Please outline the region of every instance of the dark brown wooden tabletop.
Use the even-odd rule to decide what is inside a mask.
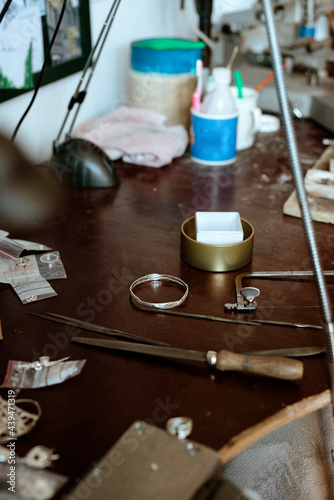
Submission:
[[[191,161],[188,153],[160,170],[117,162],[122,185],[109,189],[70,189],[50,221],[11,232],[9,236],[43,243],[59,251],[67,273],[67,279],[50,282],[58,295],[54,298],[23,306],[10,286],[0,284],[1,316],[4,339],[0,345],[0,382],[4,378],[8,360],[34,360],[44,354],[55,360],[69,355],[72,360],[88,359],[81,374],[59,385],[33,390],[22,390],[20,396],[38,400],[42,409],[42,416],[34,429],[18,440],[16,452],[22,456],[36,444],[53,448],[61,456],[52,469],[68,476],[72,483],[103,454],[107,451],[135,420],[140,419],[164,427],[167,419],[176,416],[190,416],[194,423],[192,438],[217,450],[235,435],[287,406],[328,388],[326,357],[304,358],[304,377],[296,382],[278,380],[232,372],[216,373],[204,366],[70,344],[71,335],[102,337],[86,331],[72,332],[63,325],[41,319],[29,313],[53,312],[166,342],[173,346],[204,351],[226,349],[237,352],[324,344],[323,331],[269,325],[249,326],[167,316],[140,311],[130,300],[129,287],[134,280],[149,273],[163,273],[179,277],[189,285],[189,297],[176,311],[243,319],[254,318],[320,324],[321,315],[313,278],[275,279],[249,279],[246,283],[261,290],[256,313],[224,312],[224,303],[235,301],[234,278],[241,272],[311,270],[301,219],[283,215],[282,206],[294,188],[282,129],[275,134],[259,134],[253,148],[238,153],[235,164],[222,168],[199,167]],[[182,222],[196,211],[236,211],[255,227],[253,259],[247,267],[229,273],[212,273],[193,268],[182,260],[180,254],[180,229]],[[310,121],[295,121],[296,134],[302,168],[309,169],[324,150],[321,140],[329,134]],[[323,269],[334,269],[333,224],[314,223]],[[334,292],[334,279],[327,279],[331,300]]]

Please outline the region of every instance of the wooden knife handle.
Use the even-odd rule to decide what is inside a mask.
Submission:
[[[297,380],[302,378],[303,374],[303,362],[283,357],[273,357],[256,355],[238,354],[226,350],[222,350],[217,353],[216,369],[223,371],[227,371],[231,370],[238,371],[287,380]]]

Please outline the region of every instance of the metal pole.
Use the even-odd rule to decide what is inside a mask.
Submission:
[[[334,326],[331,306],[321,265],[312,221],[305,191],[302,169],[301,169],[292,120],[290,113],[279,47],[274,19],[274,15],[271,0],[262,0],[265,17],[274,72],[276,88],[281,111],[282,118],[292,174],[297,195],[301,210],[305,236],[311,261],[314,272],[318,295],[322,313],[323,328],[325,334],[327,359],[330,377],[332,396],[332,405],[334,402]]]

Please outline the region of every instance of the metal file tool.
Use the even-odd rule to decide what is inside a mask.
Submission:
[[[283,321],[270,320],[258,319],[253,319],[248,321],[244,320],[231,319],[227,318],[214,316],[197,314],[198,313],[187,313],[178,311],[150,309],[137,306],[140,309],[146,312],[152,312],[158,314],[164,314],[183,317],[187,317],[197,319],[203,319],[213,321],[229,323],[249,325],[252,326],[257,326],[263,324],[268,324],[276,326],[285,326],[301,328],[322,329],[322,327],[317,325],[300,323],[296,323]]]
[[[287,348],[267,350],[253,351],[248,352],[243,354],[253,355],[272,356],[295,357],[302,357],[313,356],[326,353],[326,347],[319,347],[315,346],[313,347],[303,347]]]
[[[105,335],[122,338],[129,340],[153,345],[162,346],[168,346],[169,344],[154,340],[144,337],[114,329],[109,328],[68,317],[52,313],[39,314],[35,313],[29,313],[35,316],[52,321],[62,323],[71,326],[91,331]]]
[[[264,356],[254,356],[246,354],[237,354],[226,350],[216,351],[210,350],[206,352],[170,347],[165,347],[148,345],[109,340],[77,337],[74,337],[70,340],[74,343],[84,344],[90,346],[136,353],[177,360],[199,362],[222,371],[236,371],[255,374],[275,378],[289,380],[297,380],[303,377],[303,364],[299,361],[287,358]]]
[[[158,314],[162,314],[189,318],[202,319],[221,322],[227,323],[238,324],[248,325],[252,326],[256,326],[260,323],[258,321],[248,320],[242,320],[219,317],[209,315],[205,315],[194,313],[181,312],[181,311],[153,309],[139,306],[136,304],[139,309],[146,312],[152,312]]]

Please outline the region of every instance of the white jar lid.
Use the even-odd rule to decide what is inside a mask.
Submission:
[[[278,131],[280,128],[280,120],[276,116],[264,114],[261,117],[261,119],[259,128],[259,132],[266,133],[272,133]]]

